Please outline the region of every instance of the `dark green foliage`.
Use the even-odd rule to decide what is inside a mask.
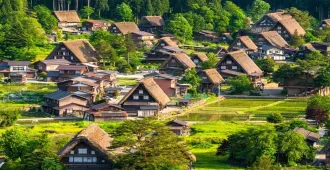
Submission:
[[[305,44],[305,41],[303,36],[302,35],[298,35],[297,31],[295,31],[293,37],[292,35],[291,41],[290,43],[292,47],[297,48],[298,48]]]
[[[183,16],[179,14],[175,14],[167,23],[165,28],[167,32],[174,34],[177,37],[184,41],[187,40],[191,40],[192,38],[192,28],[190,24],[188,22]]]
[[[184,81],[190,84],[191,84],[193,89],[197,88],[200,84],[202,80],[198,75],[196,69],[192,68],[194,69],[190,69],[187,71],[186,72],[183,78]]]
[[[315,81],[318,86],[321,87],[326,87],[330,86],[330,66],[328,66],[318,74]]]
[[[229,21],[228,30],[232,32],[236,32],[242,29],[248,28],[247,27],[247,19],[243,10],[241,9],[236,5],[232,2],[230,1],[226,1],[224,7],[225,10],[230,14],[229,17]]]
[[[166,127],[162,124],[149,118],[147,118],[140,120],[128,120],[121,124],[116,128],[112,134],[114,138],[113,145],[115,147],[127,147],[129,148],[134,147],[135,152],[131,152],[120,157],[119,165],[120,169],[165,169],[174,168],[176,169],[181,168],[185,169],[188,164],[191,160],[191,157],[187,147],[185,145],[177,136]]]
[[[86,6],[84,6],[79,12],[81,17],[84,18],[89,19],[89,18],[94,12],[94,8]]]
[[[121,18],[118,18],[122,21],[131,21],[133,17],[132,10],[129,5],[125,4],[127,3],[123,3],[119,5],[116,8],[116,12],[119,17]]]
[[[267,59],[263,59],[255,60],[255,62],[261,70],[265,72],[266,73],[270,73],[274,72],[274,68],[276,63],[269,57],[265,58]]]
[[[53,30],[55,30],[57,29],[57,25],[58,21],[57,20],[51,12],[47,7],[42,5],[38,5],[33,8],[36,13],[38,21],[41,25],[45,31],[46,33],[51,34]]]
[[[275,169],[278,169],[277,165],[273,167],[273,161],[276,160],[276,162],[292,165],[299,163],[302,161],[311,162],[313,161],[315,154],[315,150],[307,145],[307,143],[302,135],[297,133],[292,130],[291,124],[299,127],[298,122],[288,123],[278,124],[280,125],[276,126],[276,130],[272,127],[266,126],[251,128],[247,130],[238,132],[228,137],[229,144],[228,151],[231,160],[232,159],[235,161],[241,162],[247,165],[252,165],[249,169],[263,169],[263,165],[266,169],[272,167]]]
[[[203,69],[207,69],[214,68],[218,62],[219,60],[215,54],[213,53],[208,53],[207,56],[208,56],[208,60],[202,63],[202,67]]]
[[[267,116],[267,122],[274,123],[281,123],[286,119],[279,113],[273,113]]]
[[[313,29],[316,26],[317,22],[315,18],[309,15],[310,14],[306,11],[302,11],[294,7],[292,7],[287,10],[287,13],[291,15],[304,29],[305,30]]]
[[[270,11],[270,5],[266,2],[262,0],[254,0],[252,6],[248,11],[248,13],[247,11],[249,17],[255,22],[256,22],[263,17],[263,15]]]
[[[259,158],[252,164],[252,166],[247,169],[250,170],[280,170],[281,168],[280,166],[276,165],[274,165],[274,161],[271,157],[267,156],[263,156]]]
[[[6,127],[14,125],[20,114],[20,111],[18,110],[14,110],[10,111],[0,111],[0,127]]]
[[[253,85],[252,84],[246,75],[242,75],[235,77],[231,77],[227,80],[227,84],[231,86],[232,94],[240,94],[246,91],[252,90],[253,89]]]

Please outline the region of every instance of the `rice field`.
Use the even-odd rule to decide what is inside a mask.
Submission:
[[[281,113],[286,119],[290,119],[302,116],[305,114],[305,110],[307,105],[307,99],[304,98],[300,99],[226,99],[222,101],[215,103],[207,105],[186,115],[179,117],[180,119],[188,121],[236,121],[259,120],[265,120],[268,115],[272,113]]]

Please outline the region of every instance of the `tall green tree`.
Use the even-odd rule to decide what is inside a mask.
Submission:
[[[194,69],[190,69],[187,71],[186,72],[183,78],[184,80],[185,81],[193,86],[192,87],[192,88],[196,88],[199,87],[202,80],[198,75],[196,69],[192,68]]]
[[[253,86],[249,79],[246,75],[240,75],[236,77],[232,77],[227,80],[227,84],[231,86],[232,93],[235,94],[240,94],[244,92],[244,91],[248,91],[253,89]]]
[[[40,5],[38,5],[33,8],[36,13],[38,20],[38,21],[41,25],[45,31],[45,32],[49,34],[53,32],[52,31],[57,29],[57,25],[58,21],[57,20],[51,12],[46,6]]]
[[[116,8],[116,12],[118,16],[119,16],[122,21],[131,21],[133,17],[132,8],[131,10],[130,6],[125,3],[123,3],[119,5]]]
[[[149,118],[138,120],[128,120],[121,124],[115,130],[112,134],[114,138],[113,144],[115,148],[121,146],[121,147],[134,148],[134,152],[130,152],[121,157],[119,163],[121,169],[183,169],[187,168],[188,163],[192,161],[191,155],[188,149],[182,141],[172,132],[166,127],[162,124]]]
[[[217,64],[219,60],[217,57],[217,55],[211,52],[212,53],[208,53],[207,55],[208,57],[208,60],[202,63],[202,67],[203,69],[207,69],[214,68]]]
[[[183,15],[188,22],[192,27],[194,32],[198,32],[204,29],[205,29],[206,26],[205,19],[202,17],[203,16],[192,12],[187,12],[189,13],[184,13]]]
[[[109,11],[109,9],[108,0],[94,0],[94,8],[96,12],[97,10],[98,16],[100,19],[101,17],[101,12]]]
[[[248,11],[247,13],[250,18],[252,18],[253,21],[256,22],[263,17],[263,15],[267,13],[270,9],[270,5],[266,2],[262,0],[254,0],[252,4],[252,6]]]
[[[80,14],[82,18],[84,18],[89,19],[90,17],[94,12],[94,8],[86,6],[85,6],[80,10]]]
[[[247,27],[247,18],[245,15],[244,11],[239,7],[232,2],[230,1],[226,1],[224,7],[225,10],[230,14],[229,18],[229,22],[228,29],[229,30],[232,32],[236,32]]]
[[[177,37],[184,41],[187,40],[191,40],[192,38],[192,28],[190,24],[188,22],[183,16],[179,14],[175,14],[167,23],[165,29],[167,31],[170,33],[174,34]]]
[[[287,9],[287,13],[291,15],[305,30],[308,30],[315,27],[317,23],[316,19],[312,16],[311,17],[307,11],[302,11],[294,7],[290,7],[292,8]]]

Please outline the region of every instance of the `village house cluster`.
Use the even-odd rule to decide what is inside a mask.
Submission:
[[[262,83],[263,71],[254,63],[255,59],[270,57],[277,62],[285,62],[292,57],[304,58],[307,54],[315,50],[328,54],[330,44],[318,42],[307,44],[300,50],[290,48],[288,41],[295,35],[304,35],[305,31],[293,17],[283,11],[277,11],[266,14],[257,22],[251,26],[246,35],[233,38],[230,33],[223,33],[219,35],[214,32],[204,30],[194,35],[196,40],[230,44],[228,48],[218,47],[214,52],[220,60],[214,68],[204,69],[201,64],[209,60],[205,52],[187,54],[174,36],[164,32],[165,21],[159,16],[144,16],[138,25],[133,22],[117,22],[111,23],[101,20],[88,20],[81,23],[76,11],[53,11],[58,21],[58,27],[65,33],[73,34],[88,33],[92,34],[95,30],[104,30],[116,34],[125,35],[130,34],[137,47],[148,46],[151,50],[145,53],[144,63],[160,64],[158,72],[148,74],[126,93],[122,96],[121,101],[93,104],[97,101],[113,96],[121,90],[117,84],[117,71],[106,71],[99,69],[99,63],[101,56],[87,40],[73,40],[60,42],[46,58],[31,64],[27,61],[13,61],[3,60],[0,64],[0,74],[7,78],[8,82],[26,83],[29,78],[43,77],[44,81],[57,83],[58,91],[44,96],[45,100],[42,107],[45,112],[58,116],[79,116],[91,121],[101,121],[113,119],[120,120],[130,117],[145,117],[158,115],[170,102],[169,97],[185,96],[191,86],[187,84],[178,83],[189,69],[196,69],[198,76],[203,80],[197,90],[202,93],[212,93],[219,94],[221,86],[229,78],[245,74],[256,87]],[[304,86],[296,85],[297,80],[292,79],[285,87],[291,95],[298,94],[303,91]],[[326,19],[319,25],[319,29],[323,29],[328,23]],[[255,37],[252,41],[251,36]],[[313,88],[312,84],[309,88]]]

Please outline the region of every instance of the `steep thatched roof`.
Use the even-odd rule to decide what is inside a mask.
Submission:
[[[125,35],[131,33],[135,32],[139,32],[140,31],[137,25],[133,22],[118,22],[114,23],[114,24],[121,33]]]
[[[247,74],[251,76],[260,76],[264,73],[263,72],[254,62],[243,50],[239,50],[237,51],[231,52],[227,54],[221,59],[217,65],[217,66],[221,65],[222,61],[223,63],[227,57],[231,57],[244,71]]]
[[[171,61],[172,58],[176,59],[177,61],[181,63],[184,68],[185,66],[185,69],[195,68],[196,66],[194,62],[184,53],[175,53],[177,54],[172,54],[168,59],[164,61],[160,68],[164,67],[167,63]]]
[[[81,63],[93,62],[97,62],[99,60],[96,60],[100,57],[99,55],[92,45],[86,40],[70,40],[72,41],[67,41],[61,42],[58,46],[58,47],[62,44],[68,48],[74,55],[75,56],[79,59]],[[54,49],[57,51],[57,48]]]
[[[60,22],[76,23],[79,23],[80,22],[79,15],[78,17],[77,11],[73,10],[69,10],[71,11],[54,11],[54,13],[56,17],[59,21]]]
[[[209,69],[203,70],[203,71],[209,79],[213,84],[219,84],[224,82],[224,79],[223,78],[215,68],[211,68],[213,69]]]
[[[146,22],[150,24],[152,26],[159,26],[157,27],[164,26],[165,24],[165,23],[162,17],[160,16],[144,16],[143,18],[142,16],[141,23],[141,24],[145,24]]]
[[[67,154],[77,145],[82,142],[88,144],[106,157],[108,157],[108,154],[109,148],[113,139],[110,137],[108,133],[107,133],[96,124],[91,124],[84,129],[80,132],[58,152],[58,154],[61,158],[65,156]]]
[[[275,47],[279,48],[279,49],[287,47],[289,47],[289,44],[283,39],[281,35],[280,35],[275,31],[270,31],[266,32],[262,32],[261,35],[268,43]]]
[[[195,53],[191,56],[193,57],[196,56],[198,58],[203,62],[207,61],[208,59],[208,58],[206,54],[202,52],[197,52],[199,53]]]
[[[305,31],[297,21],[293,18],[287,18],[289,19],[284,19],[279,21],[279,25],[280,24],[287,30],[290,35],[294,35],[294,34],[297,30],[298,35],[305,35],[306,33]]]
[[[133,88],[127,93],[119,103],[120,104],[124,103],[130,95],[132,95],[135,90],[141,85],[145,88],[154,99],[159,103],[163,105],[165,105],[171,101],[165,93],[154,80],[152,77],[148,77],[143,79]]]

